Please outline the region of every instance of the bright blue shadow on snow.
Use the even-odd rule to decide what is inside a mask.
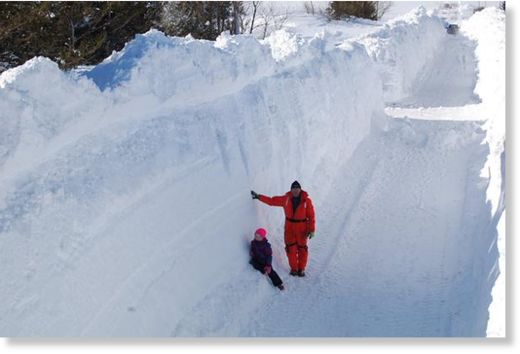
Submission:
[[[175,45],[175,39],[165,36],[162,32],[155,30],[151,30],[144,34],[138,34],[132,42],[127,43],[123,50],[114,54],[108,59],[90,69],[79,72],[79,76],[84,76],[94,81],[101,91],[108,89],[112,89],[118,86],[122,83],[129,80],[131,75],[132,70],[137,64],[146,54],[150,49],[163,47],[167,46],[171,47]]]

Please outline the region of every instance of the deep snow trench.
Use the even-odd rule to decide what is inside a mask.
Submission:
[[[325,33],[308,40],[280,31],[262,43],[252,38],[221,36],[215,45],[190,39],[170,39],[155,31],[139,37],[99,66],[66,75],[41,57],[1,75],[1,109],[21,118],[15,123],[3,114],[0,153],[0,279],[0,334],[4,336],[289,336],[485,336],[492,290],[497,274],[496,224],[487,195],[490,178],[481,173],[490,156],[480,99],[475,94],[478,66],[474,41],[463,35],[448,36],[440,19],[421,8],[375,32],[356,39],[341,40]],[[317,237],[310,241],[310,259],[306,278],[290,278],[283,243],[283,211],[250,200],[249,189],[272,196],[285,193],[294,179],[299,179],[316,204]],[[249,268],[247,247],[254,229],[267,227],[274,252],[274,266],[287,286],[283,293],[272,287],[267,278]]]

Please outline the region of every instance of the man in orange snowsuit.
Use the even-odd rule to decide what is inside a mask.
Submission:
[[[308,253],[307,240],[312,238],[315,234],[315,216],[313,204],[306,191],[303,191],[298,181],[294,181],[291,186],[291,190],[282,196],[270,197],[258,194],[253,191],[251,193],[253,199],[257,199],[271,206],[276,206],[283,207],[286,217],[284,237],[286,248],[286,252],[291,270],[290,275],[304,277],[308,258]]]

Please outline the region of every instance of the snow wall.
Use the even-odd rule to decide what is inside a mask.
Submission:
[[[324,39],[318,37],[305,44],[279,31],[284,49],[290,40],[295,52],[287,53],[249,37],[220,37],[217,43],[168,37],[153,30],[127,45],[125,49],[89,72],[63,73],[49,59],[37,58],[2,75],[2,125],[8,128],[2,132],[2,202],[0,220],[2,259],[1,276],[12,281],[2,292],[0,332],[4,335],[169,335],[176,320],[181,326],[196,305],[221,292],[224,284],[246,272],[248,254],[246,248],[252,232],[261,223],[273,231],[280,220],[272,215],[272,223],[257,213],[248,191],[284,191],[296,177],[310,190],[319,188],[325,196],[337,162],[348,158],[360,142],[384,120],[381,82],[362,45],[356,44],[345,50],[324,51]],[[141,290],[149,279],[165,272],[169,278],[155,290],[156,301],[147,304],[138,326],[131,318],[132,295]],[[113,82],[96,82],[106,89],[100,92],[95,80],[98,71],[115,73]],[[241,283],[249,291],[266,296],[252,276],[251,284]],[[180,333],[207,335],[213,333],[186,329]],[[242,297],[234,303],[247,316]],[[241,292],[233,291],[223,296],[236,296]],[[323,203],[317,194],[315,204]],[[132,46],[147,46],[145,51]]]
[[[440,44],[446,37],[443,20],[437,16],[433,16],[422,6],[405,15],[392,20],[383,26],[380,30],[362,37],[359,41],[366,47],[367,52],[375,63],[383,83],[385,102],[393,102],[413,94],[417,77],[422,74],[437,54]]]
[[[481,108],[488,117],[485,127],[486,131],[486,141],[489,147],[489,156],[481,173],[489,179],[489,184],[487,188],[487,200],[491,207],[491,222],[488,226],[491,235],[496,235],[491,239],[490,252],[494,255],[487,260],[490,264],[492,271],[490,276],[491,280],[498,276],[492,292],[493,301],[490,307],[490,317],[487,330],[487,337],[505,336],[506,330],[506,280],[506,196],[506,150],[505,146],[506,128],[506,70],[505,59],[506,41],[505,24],[506,18],[504,12],[496,8],[487,8],[482,11],[478,12],[462,25],[461,32],[476,42],[475,54],[478,60],[478,79],[475,90],[483,102]],[[483,288],[485,293],[481,298],[487,298],[488,287]],[[496,259],[494,252],[498,247],[499,259]]]
[[[166,37],[155,30],[140,36],[98,66],[66,73],[46,58],[37,58],[0,75],[0,247],[2,251],[0,276],[4,281],[0,291],[0,333],[5,336],[144,335],[169,335],[156,330],[176,318],[180,327],[194,305],[217,294],[223,286],[230,288],[226,295],[241,291],[229,284],[229,277],[238,276],[246,267],[246,248],[252,229],[259,224],[280,232],[278,215],[264,214],[252,205],[248,190],[284,192],[293,179],[299,179],[306,189],[321,191],[313,195],[318,210],[334,187],[328,181],[335,180],[338,161],[345,162],[364,138],[374,130],[385,129],[384,100],[406,94],[417,71],[432,57],[439,39],[445,32],[440,20],[419,10],[361,41],[344,43],[336,50],[327,50],[327,33],[306,41],[281,30],[262,43],[250,37],[221,37],[215,42]],[[158,271],[173,281],[156,286],[136,329],[130,298]],[[236,299],[247,317],[247,303],[269,296],[254,280],[239,286],[250,288],[257,298]],[[485,327],[489,291],[480,305],[477,328]],[[417,44],[421,46],[412,62],[401,54]],[[132,219],[136,209],[147,218],[131,223],[117,222]],[[415,31],[428,32],[432,41],[419,40]],[[208,335],[193,327],[185,333]],[[282,262],[285,256],[278,250],[274,257]],[[236,335],[241,325],[237,322],[235,331],[223,335]],[[401,35],[399,43],[392,39],[397,32]],[[484,259],[485,265],[496,260]]]

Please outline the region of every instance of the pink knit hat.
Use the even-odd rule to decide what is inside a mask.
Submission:
[[[264,228],[260,228],[256,230],[255,233],[256,234],[260,235],[263,239],[266,239],[267,232]]]

